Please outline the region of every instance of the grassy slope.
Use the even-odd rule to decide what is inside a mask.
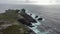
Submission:
[[[8,11],[5,13],[1,13],[0,16],[0,20],[6,20],[11,21],[15,23],[18,23],[18,25],[15,24],[15,25],[10,26],[5,29],[1,30],[3,33],[4,34],[25,34],[27,31],[26,27],[25,27],[21,24],[17,22],[17,17],[16,13],[17,15],[16,10],[11,10],[11,12],[8,12]],[[0,23],[1,24],[2,24],[4,23]]]

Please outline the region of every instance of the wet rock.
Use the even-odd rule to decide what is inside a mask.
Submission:
[[[31,13],[30,16],[32,15]]]
[[[23,12],[24,14],[26,10],[24,8],[20,10]]]
[[[43,20],[43,18],[38,18],[38,22],[40,20]]]
[[[32,25],[28,20],[24,19],[18,19],[19,22],[23,24],[28,26],[33,27]]]
[[[38,16],[35,16],[35,18],[38,18]]]
[[[36,34],[34,31],[29,28],[26,30],[28,30],[26,34]]]
[[[26,11],[21,11],[20,14],[22,16],[30,22],[36,23],[36,20],[34,19],[29,15],[24,12]]]

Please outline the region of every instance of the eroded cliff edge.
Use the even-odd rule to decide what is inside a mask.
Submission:
[[[21,16],[21,15],[17,12],[21,10],[16,9],[16,10],[9,9],[4,11],[6,12],[4,13],[0,13],[0,34],[35,34],[33,31],[24,25],[18,22],[17,19],[21,18],[25,18]]]

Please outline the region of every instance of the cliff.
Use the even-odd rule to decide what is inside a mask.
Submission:
[[[20,15],[19,15],[18,11],[21,11],[17,9],[18,10],[16,10],[9,9],[4,12],[6,13],[0,13],[0,34],[35,34],[33,31],[23,24],[19,22],[18,21],[19,18],[23,18],[24,20],[24,17]]]

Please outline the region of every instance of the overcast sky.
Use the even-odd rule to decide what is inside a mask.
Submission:
[[[43,3],[47,4],[52,3],[50,4],[56,3],[60,3],[60,0],[0,0],[0,4],[16,4],[27,3],[39,3],[37,4]]]

